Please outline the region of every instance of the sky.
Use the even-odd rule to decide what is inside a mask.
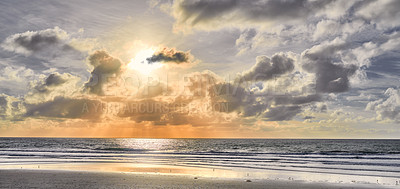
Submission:
[[[0,96],[0,136],[9,137],[129,137],[152,138],[399,138],[400,132],[400,0],[327,0],[323,1],[305,0],[226,0],[216,1],[204,0],[94,1],[4,0],[0,2]]]

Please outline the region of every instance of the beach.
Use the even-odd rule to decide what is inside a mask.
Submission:
[[[168,175],[136,173],[112,172],[99,172],[77,171],[42,170],[32,170],[4,169],[0,171],[0,188],[228,188],[232,189],[239,188],[277,188],[319,189],[321,188],[330,189],[370,188],[385,188],[384,186],[373,184],[339,184],[317,183],[308,183],[300,181],[266,180],[257,179],[255,180],[233,179],[221,178],[197,177],[186,175]]]
[[[318,188],[399,188],[400,178],[400,159],[399,140],[306,140],[238,139],[119,139],[45,138],[0,138],[0,188],[163,188]]]

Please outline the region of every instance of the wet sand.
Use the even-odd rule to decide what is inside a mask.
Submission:
[[[307,189],[331,189],[370,188],[385,188],[381,185],[373,184],[342,184],[320,183],[308,183],[300,181],[285,180],[265,180],[261,179],[253,180],[217,178],[203,177],[197,177],[185,175],[157,174],[135,173],[113,172],[99,172],[77,171],[40,170],[0,169],[0,188],[227,188],[231,189],[240,188],[266,188],[273,189],[290,188]]]

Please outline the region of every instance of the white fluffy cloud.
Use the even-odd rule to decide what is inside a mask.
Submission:
[[[264,81],[272,79],[279,76],[290,72],[293,71],[295,65],[294,60],[294,59],[290,57],[286,54],[280,53],[282,54],[276,54],[274,55],[270,58],[266,56],[260,56],[256,57],[256,64],[249,70],[243,73],[241,77],[237,78],[240,82],[245,81]]]
[[[22,101],[19,99],[12,96],[9,96],[5,94],[0,94],[0,119],[16,120],[20,119],[21,114],[25,111],[25,108]]]
[[[373,22],[373,24],[377,24],[377,27],[381,29],[390,28],[396,27],[400,25],[399,17],[400,15],[399,11],[398,11],[400,7],[400,2],[396,0],[380,0],[378,1],[372,1],[364,6],[361,7],[356,13],[356,15]]]
[[[377,119],[380,120],[388,119],[393,121],[400,122],[400,89],[389,88],[383,93],[384,97],[378,100],[367,103],[366,110],[375,111],[377,115]]]

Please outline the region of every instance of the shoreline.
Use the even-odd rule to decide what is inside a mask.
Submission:
[[[399,182],[397,178],[393,177],[388,177],[382,176],[378,177],[367,175],[360,175],[332,173],[323,173],[315,171],[306,172],[298,170],[253,169],[249,169],[230,167],[217,167],[189,165],[178,165],[136,162],[117,162],[113,161],[103,162],[64,162],[60,161],[56,162],[43,162],[30,161],[26,162],[4,164],[0,163],[0,173],[2,170],[29,171],[67,171],[101,173],[121,173],[145,175],[173,175],[215,179],[249,180],[285,181],[307,183],[325,183],[329,185],[359,185],[363,186],[374,185],[377,187],[397,187],[395,182]]]
[[[294,180],[281,180],[259,179],[232,178],[216,177],[206,177],[190,175],[157,173],[135,172],[113,172],[73,170],[56,170],[22,169],[0,169],[0,188],[21,188],[34,187],[43,188],[194,188],[228,188],[232,189],[237,188],[296,188],[303,189],[307,188],[314,189],[320,188],[335,189],[341,188],[345,189],[356,188],[390,188],[379,184],[341,183],[309,182]]]

